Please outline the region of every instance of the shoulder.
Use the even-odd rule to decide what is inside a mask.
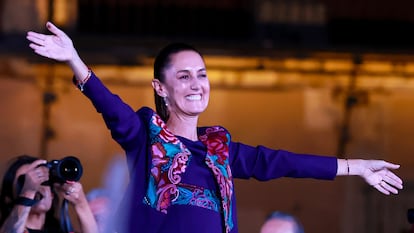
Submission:
[[[143,117],[148,118],[152,117],[155,113],[156,112],[152,109],[148,107],[145,106],[138,109],[137,113],[138,115]]]

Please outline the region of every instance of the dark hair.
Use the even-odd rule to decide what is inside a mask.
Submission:
[[[13,187],[16,176],[17,171],[22,165],[30,164],[35,161],[40,159],[29,155],[20,155],[11,160],[9,166],[4,175],[1,188],[0,199],[0,226],[2,226],[4,222],[7,218],[13,209],[15,196],[13,194],[13,190],[18,190],[23,187]],[[55,192],[51,185],[51,190],[54,196],[51,209],[46,213],[46,218],[44,227],[47,232],[61,232],[58,219],[56,217],[56,212],[59,201]]]
[[[301,223],[299,222],[297,218],[290,214],[280,211],[275,211],[271,213],[270,213],[266,219],[266,221],[268,221],[274,219],[278,219],[292,222],[293,224],[294,222],[294,232],[297,233],[304,233],[304,229]]]
[[[202,57],[203,57],[200,52],[190,45],[183,43],[171,43],[161,49],[155,59],[154,64],[154,78],[159,80],[163,84],[165,80],[165,72],[164,74],[165,69],[169,67],[171,60],[171,56],[177,53],[184,51],[193,51],[197,53]],[[159,96],[154,89],[154,98],[156,109],[157,114],[161,117],[162,120],[166,122],[168,120],[169,116],[168,110],[165,104],[163,97]]]

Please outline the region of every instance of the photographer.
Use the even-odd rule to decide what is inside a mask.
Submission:
[[[68,233],[68,229],[62,225],[57,217],[57,211],[63,212],[59,205],[65,200],[73,206],[79,222],[80,232],[87,233],[94,233],[98,232],[96,223],[90,209],[81,184],[73,181],[59,182],[51,181],[48,162],[28,155],[21,155],[14,159],[9,167],[5,172],[2,184],[0,198],[0,208],[1,212],[0,217],[0,233],[12,232],[37,233],[44,233],[48,232],[59,233]]]

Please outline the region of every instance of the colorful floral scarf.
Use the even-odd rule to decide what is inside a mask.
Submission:
[[[166,213],[169,206],[178,200],[183,197],[182,188],[180,184],[181,176],[185,171],[191,159],[191,153],[180,140],[167,129],[165,124],[158,115],[154,113],[150,120],[149,125],[152,159],[151,174],[149,178],[149,184],[144,202],[161,212]],[[225,226],[225,232],[229,232],[233,228],[232,213],[232,203],[233,185],[231,171],[229,164],[229,151],[230,135],[223,127],[214,127],[202,128],[199,139],[207,148],[207,152],[205,160],[206,164],[212,171],[218,184],[220,193],[221,209],[224,218]],[[212,208],[214,201],[209,201],[205,208]]]

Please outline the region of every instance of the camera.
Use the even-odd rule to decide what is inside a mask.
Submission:
[[[73,156],[67,156],[60,160],[52,160],[43,165],[49,168],[49,179],[48,183],[50,184],[55,183],[64,183],[67,181],[79,181],[83,173],[83,168],[81,163],[79,159]]]

